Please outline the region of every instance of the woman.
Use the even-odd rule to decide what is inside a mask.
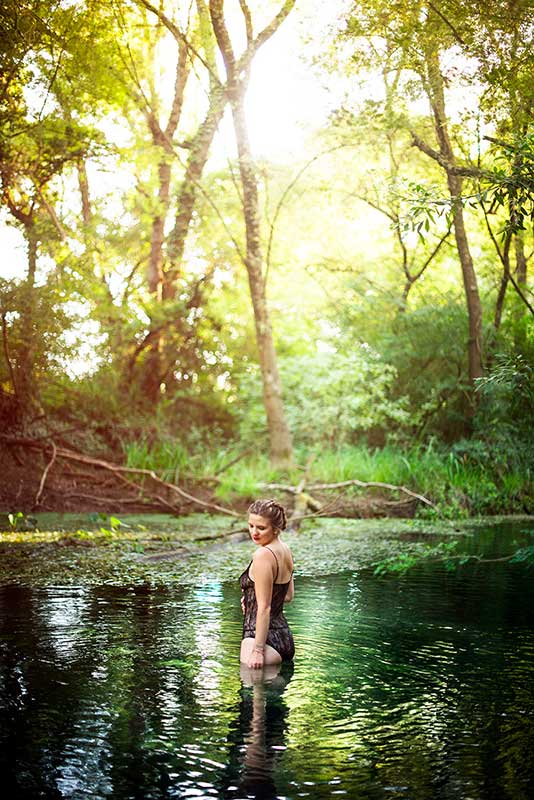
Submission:
[[[250,668],[257,669],[265,665],[278,664],[282,661],[290,661],[294,655],[293,637],[283,613],[283,605],[294,598],[293,561],[290,549],[280,538],[280,532],[286,528],[286,515],[283,507],[274,500],[257,500],[250,506],[248,522],[250,537],[259,547],[249,565],[240,577],[240,585],[243,592],[241,602],[244,618],[240,660]]]

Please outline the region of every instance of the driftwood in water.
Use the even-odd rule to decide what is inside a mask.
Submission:
[[[189,546],[184,546],[168,551],[143,556],[142,560],[149,562],[170,561],[193,555],[200,553],[204,554],[227,546],[230,544],[241,542],[249,539],[249,533],[248,528],[230,529],[215,536],[209,535],[196,537],[191,543],[193,547]],[[195,545],[204,542],[208,542],[200,549],[192,549]]]

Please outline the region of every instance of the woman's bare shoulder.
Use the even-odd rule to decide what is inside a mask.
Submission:
[[[273,554],[272,549],[269,553],[269,548],[265,547],[260,547],[253,555],[253,559],[254,564],[265,565],[271,565],[273,561]]]
[[[281,554],[283,557],[284,562],[287,568],[291,570],[293,569],[293,557],[291,549],[285,542],[278,542],[282,548]]]
[[[285,542],[280,542],[280,543],[283,547],[286,554],[289,555],[290,558],[292,558],[292,553],[291,549],[287,543]]]

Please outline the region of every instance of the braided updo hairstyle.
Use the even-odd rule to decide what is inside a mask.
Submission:
[[[248,510],[248,514],[256,514],[265,518],[269,519],[274,529],[283,530],[286,528],[287,521],[286,514],[284,507],[276,501],[272,499],[258,499],[252,503]]]

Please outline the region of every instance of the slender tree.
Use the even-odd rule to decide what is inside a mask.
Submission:
[[[138,4],[150,12],[175,40],[177,56],[174,96],[165,127],[160,126],[157,104],[149,102],[139,86],[133,92],[146,118],[153,143],[159,151],[157,210],[152,222],[150,251],[147,277],[155,314],[148,331],[141,342],[136,345],[125,365],[125,379],[129,381],[136,363],[144,351],[148,351],[143,361],[142,389],[145,401],[153,408],[160,398],[160,384],[171,384],[177,358],[175,345],[172,340],[174,334],[187,335],[185,322],[176,305],[177,288],[183,275],[183,260],[188,236],[201,185],[201,181],[213,140],[223,116],[227,101],[224,84],[219,75],[215,57],[215,46],[207,9],[203,0],[197,0],[197,36],[190,30],[184,32],[162,9],[145,0],[138,0]],[[208,107],[203,118],[193,133],[178,135],[184,100],[185,87],[193,68],[204,72],[203,79],[208,85]],[[181,178],[173,185],[172,174],[178,163],[180,153],[187,153]],[[177,198],[174,225],[166,238],[165,231],[173,196]],[[191,290],[191,302],[185,306],[198,301],[198,283]]]
[[[377,35],[393,45],[402,69],[418,76],[420,90],[425,93],[430,105],[433,132],[438,144],[437,150],[433,147],[416,132],[412,132],[413,144],[442,167],[445,173],[450,199],[453,225],[464,288],[468,318],[468,333],[467,354],[469,379],[472,386],[483,373],[482,310],[477,277],[469,245],[464,218],[462,194],[462,177],[468,170],[459,168],[450,133],[444,89],[445,83],[441,70],[440,59],[443,52],[455,42],[454,29],[432,3],[423,1],[416,4],[386,0],[380,0],[371,7],[355,1],[348,25],[348,33],[353,36],[364,35],[367,39]],[[475,396],[472,391],[472,411]],[[473,169],[474,176],[479,173]]]
[[[444,91],[444,82],[439,63],[439,50],[432,43],[425,48],[425,60],[426,74],[422,75],[431,106],[436,136],[439,144],[440,163],[444,166],[451,200],[452,216],[456,242],[462,273],[468,316],[469,331],[468,346],[468,371],[471,384],[483,375],[482,308],[477,278],[470,250],[463,213],[462,192],[462,178],[458,173],[455,155],[450,138]],[[414,142],[423,152],[434,157],[432,150],[418,137],[414,137]]]
[[[252,56],[258,46],[274,35],[295,4],[295,0],[286,0],[279,12],[258,36],[254,37],[251,13],[245,0],[239,0],[246,28],[247,46],[244,56],[236,57],[225,20],[223,0],[210,0],[210,12],[217,43],[225,64],[227,76],[227,92],[232,112],[243,195],[243,209],[246,233],[246,255],[245,260],[254,315],[260,367],[262,377],[263,395],[270,440],[270,451],[272,464],[283,468],[292,462],[292,438],[285,416],[280,379],[267,300],[263,260],[257,178],[249,138],[245,110],[245,98],[249,79]]]
[[[165,286],[169,282],[164,270],[164,230],[170,207],[172,170],[173,164],[176,158],[173,142],[181,117],[184,101],[184,94],[191,68],[185,39],[179,39],[177,45],[174,92],[165,126],[160,125],[156,99],[143,109],[151,135],[153,144],[159,153],[157,184],[157,207],[152,221],[147,273],[148,288],[156,305],[160,305],[164,300]],[[147,359],[144,364],[142,387],[143,396],[152,407],[159,400],[160,386],[167,368],[164,362],[164,338],[160,320],[156,320],[151,329],[152,339]]]

